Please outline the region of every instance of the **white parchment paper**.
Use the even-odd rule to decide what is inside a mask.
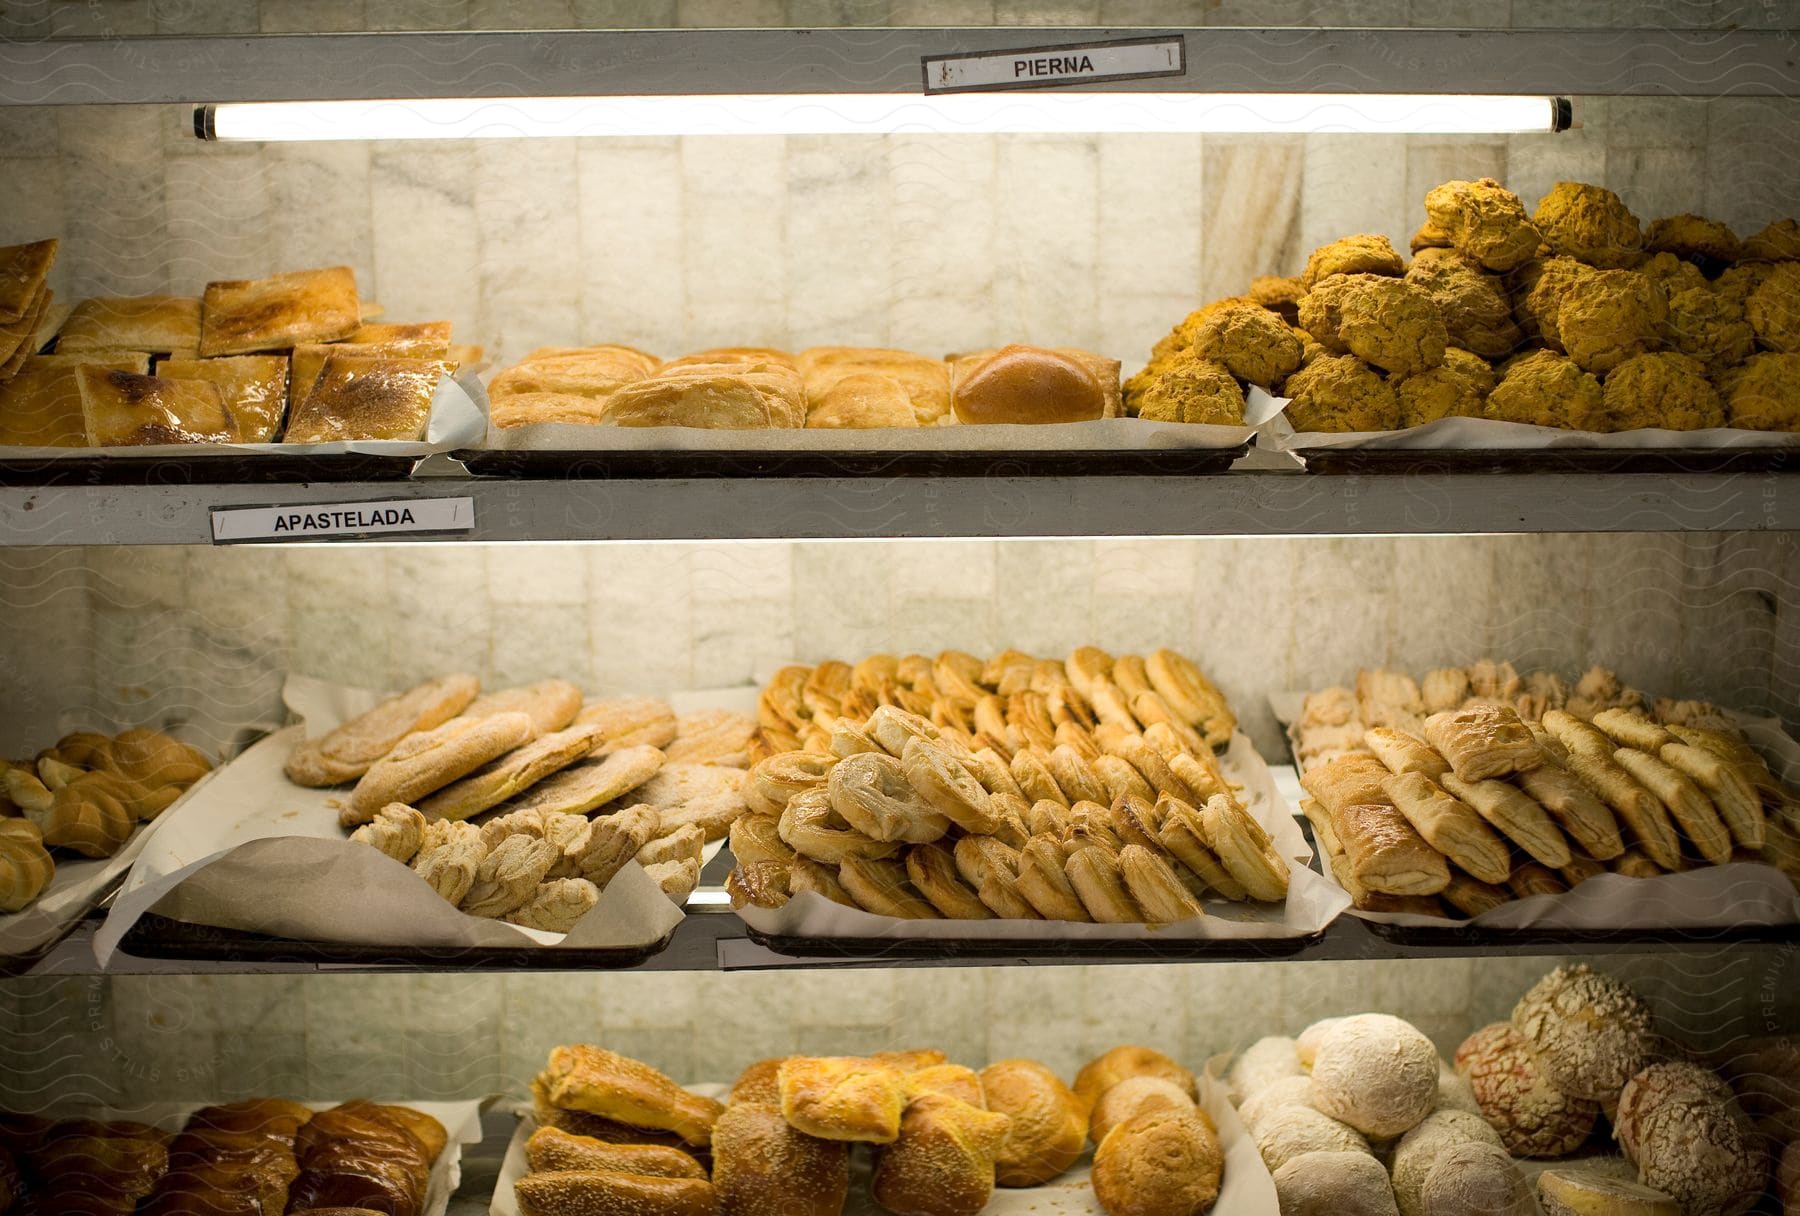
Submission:
[[[1726,929],[1749,926],[1774,926],[1800,923],[1800,894],[1782,871],[1766,864],[1738,862],[1649,878],[1633,878],[1611,873],[1596,875],[1567,892],[1516,899],[1473,918],[1432,917],[1412,914],[1371,912],[1348,907],[1349,914],[1369,921],[1404,926],[1438,928],[1470,926],[1495,929],[1580,930]],[[1739,724],[1751,745],[1764,757],[1777,777],[1790,784],[1800,783],[1800,747],[1775,720],[1739,716]],[[1292,733],[1306,694],[1290,691],[1270,695],[1271,709],[1288,734],[1296,756],[1299,748]]]
[[[450,1201],[460,1183],[463,1145],[480,1143],[482,1135],[479,1101],[444,1102],[380,1098],[385,1103],[408,1107],[437,1120],[448,1132],[448,1143],[433,1164],[426,1199],[420,1216],[445,1216]],[[192,1114],[206,1104],[191,1103],[160,1103],[128,1108],[86,1108],[63,1117],[90,1117],[103,1120],[120,1119],[146,1123],[168,1132],[179,1132]],[[306,1101],[302,1103],[315,1111],[321,1111],[339,1104],[335,1101]]]
[[[288,456],[321,456],[351,454],[402,457],[419,457],[469,446],[481,439],[487,428],[486,399],[476,375],[465,370],[454,377],[440,376],[431,407],[425,439],[418,441],[386,440],[360,440],[314,443],[222,443],[168,444],[78,448],[26,446],[0,446],[0,461],[53,460],[105,457],[128,459],[179,459],[213,456],[270,454]]]
[[[374,946],[627,948],[652,945],[671,932],[683,915],[634,861],[607,884],[599,902],[565,936],[464,914],[446,902],[408,866],[347,838],[333,804],[346,789],[309,789],[289,783],[282,771],[288,754],[305,737],[322,733],[379,702],[386,694],[294,675],[283,697],[300,722],[269,735],[216,774],[199,795],[161,817],[162,827],[140,855],[94,944],[102,967],[134,922],[146,912],[193,923],[293,939]]]
[[[1209,1076],[1200,1076],[1201,1107],[1213,1121],[1225,1159],[1220,1194],[1210,1211],[1225,1216],[1277,1216],[1278,1206],[1273,1180],[1226,1096],[1225,1087]],[[1030,1188],[995,1188],[982,1216],[1106,1216],[1091,1188],[1091,1148],[1065,1173],[1048,1184]],[[520,1216],[513,1185],[528,1172],[524,1145],[537,1126],[528,1111],[522,1111],[519,1125],[510,1141],[490,1209],[491,1216]],[[873,1166],[871,1151],[855,1149],[852,1156],[849,1194],[843,1216],[887,1216],[869,1195]],[[723,1101],[731,1087],[721,1084],[705,1084],[688,1087],[694,1092]]]

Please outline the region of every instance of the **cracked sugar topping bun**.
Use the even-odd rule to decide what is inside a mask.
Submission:
[[[1564,1094],[1599,1102],[1611,1109],[1629,1079],[1654,1059],[1658,1051],[1649,1005],[1624,983],[1582,965],[1557,967],[1529,990],[1513,1010],[1512,1023],[1540,1063],[1549,1082]]]

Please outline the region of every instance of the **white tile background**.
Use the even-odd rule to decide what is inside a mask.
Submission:
[[[1530,201],[1563,176],[1611,184],[1643,218],[1696,208],[1747,230],[1791,209],[1800,184],[1800,111],[1792,101],[1587,98],[1578,133],[1514,139],[823,138],[222,147],[193,143],[178,108],[0,109],[0,243],[60,233],[59,293],[194,291],[207,280],[344,261],[395,319],[445,317],[507,359],[541,342],[624,341],[668,354],[713,343],[872,342],[943,352],[1009,340],[1084,345],[1138,365],[1155,339],[1192,307],[1267,271],[1295,271],[1312,245],[1360,228],[1406,239],[1426,188],[1450,176],[1499,175]],[[1374,661],[1420,667],[1489,653],[1569,668],[1605,661],[1645,688],[1714,698],[1800,722],[1800,557],[1793,536],[1566,536],[1443,539],[991,542],[188,550],[0,550],[0,680],[18,751],[105,711],[173,721],[199,704],[248,719],[273,710],[282,670],[395,686],[456,666],[497,682],[564,674],[596,692],[733,683],[776,661],[906,650],[1179,646],[1197,654],[1227,689],[1265,750],[1279,747],[1262,698],[1271,689],[1340,679]],[[1037,1054],[1065,1073],[1112,1042],[1141,1040],[1199,1061],[1259,1034],[1374,1005],[1411,1016],[1446,1049],[1508,1008],[1550,959],[706,975],[204,977],[0,981],[0,1107],[259,1094],[456,1096],[520,1089],[552,1043],[595,1038],[689,1078],[724,1078],[764,1054],[936,1043],[964,1061]],[[0,0],[0,37],[527,26],[987,23],[1674,25],[1800,26],[1794,0],[1409,0],[529,0]],[[1674,1028],[1704,1038],[1796,1027],[1800,973],[1791,950],[1607,959],[1651,994]]]

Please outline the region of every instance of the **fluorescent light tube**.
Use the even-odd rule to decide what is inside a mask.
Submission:
[[[866,94],[574,97],[227,103],[196,108],[195,131],[201,139],[239,141],[329,141],[611,136],[1068,133],[1357,133],[1446,135],[1551,132],[1568,127],[1571,107],[1564,99],[1530,96],[1353,94],[1067,93],[992,92],[936,95]]]

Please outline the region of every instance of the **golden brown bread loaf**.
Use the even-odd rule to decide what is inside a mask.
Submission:
[[[875,348],[815,347],[804,351],[797,357],[808,401],[808,426],[931,426],[950,413],[949,367],[945,362],[908,352]]]
[[[1192,1100],[1198,1100],[1198,1089],[1194,1075],[1162,1053],[1150,1048],[1131,1045],[1122,1045],[1109,1050],[1085,1065],[1077,1075],[1073,1089],[1090,1110],[1103,1094],[1117,1084],[1132,1077],[1149,1076],[1159,1077],[1176,1085]]]
[[[981,1079],[988,1109],[1007,1115],[1012,1120],[995,1158],[997,1183],[1007,1187],[1034,1187],[1057,1177],[1073,1165],[1084,1148],[1088,1123],[1085,1103],[1043,1064],[1023,1058],[999,1061],[982,1070]]]
[[[957,419],[966,424],[1071,422],[1118,416],[1120,412],[1119,363],[1086,352],[1012,344],[993,351],[959,357],[951,361],[951,403]]]
[[[897,1138],[906,1101],[903,1074],[892,1066],[869,1059],[850,1057],[794,1057],[782,1060],[778,1072],[782,1115],[794,1128],[821,1139],[889,1145]]]
[[[527,1164],[532,1172],[595,1170],[671,1178],[705,1178],[706,1171],[694,1157],[680,1150],[662,1146],[616,1144],[570,1133],[554,1127],[538,1127],[526,1142]]]
[[[603,1171],[563,1171],[526,1175],[513,1185],[521,1216],[718,1216],[717,1197],[711,1183],[701,1179],[662,1178]]]
[[[1194,1216],[1205,1211],[1216,1201],[1223,1175],[1223,1155],[1215,1133],[1199,1112],[1157,1111],[1140,1115],[1113,1129],[1095,1152],[1092,1178],[1095,1195],[1108,1216]]]
[[[382,807],[397,802],[410,805],[529,741],[535,732],[530,716],[520,711],[478,719],[455,719],[431,730],[409,736],[366,771],[340,809],[340,825],[351,826],[369,821]]]
[[[687,357],[664,364],[651,375],[619,387],[608,398],[601,422],[605,425],[646,427],[675,426],[728,429],[799,428],[806,424],[805,394],[801,378],[790,357],[774,352],[725,350]]]
[[[546,1077],[549,1101],[556,1106],[584,1112],[631,1126],[674,1132],[690,1145],[705,1146],[710,1142],[712,1125],[725,1108],[715,1101],[688,1092],[665,1075],[643,1063],[589,1044],[558,1047],[550,1053]]]
[[[288,758],[284,772],[296,784],[317,787],[343,783],[359,778],[409,734],[430,730],[459,715],[477,696],[480,682],[472,675],[455,673],[430,680],[401,694],[385,699],[367,712],[346,721],[322,737],[302,743]]]
[[[442,1127],[416,1111],[357,1100],[320,1112],[300,1128],[294,1142],[300,1172],[290,1188],[289,1207],[297,1211],[330,1206],[369,1207],[393,1216],[418,1216],[423,1211],[432,1163],[447,1139]]]
[[[23,818],[0,818],[0,912],[17,912],[35,900],[50,881],[54,871],[54,862],[44,846],[42,833],[34,824]]]
[[[992,1196],[997,1153],[1001,1150],[1010,1120],[1005,1114],[987,1111],[944,1093],[922,1093],[907,1105],[896,1141],[879,1153],[870,1190],[879,1205],[898,1216],[975,1216]]]
[[[849,1145],[811,1137],[790,1126],[776,1106],[755,1102],[735,1102],[720,1116],[713,1129],[713,1182],[723,1216],[839,1216],[849,1195]]]

